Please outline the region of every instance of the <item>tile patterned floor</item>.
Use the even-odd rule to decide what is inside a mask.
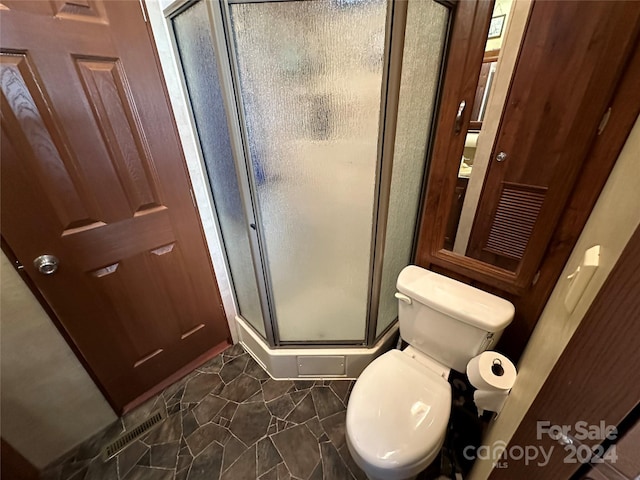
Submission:
[[[345,443],[344,428],[347,403],[353,381],[275,381],[238,345],[230,348],[163,392],[83,444],[43,473],[42,480],[201,480],[290,480],[366,480],[365,476],[352,460]],[[100,454],[103,447],[126,429],[136,425],[157,409],[166,411],[166,419],[109,461],[103,462]]]

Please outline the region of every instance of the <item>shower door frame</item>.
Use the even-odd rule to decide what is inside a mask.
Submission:
[[[385,40],[380,98],[380,116],[378,130],[376,165],[376,175],[369,264],[369,284],[364,336],[363,340],[305,341],[281,341],[273,301],[265,240],[260,228],[261,221],[252,162],[249,153],[244,109],[240,89],[240,83],[235,46],[232,35],[230,5],[243,3],[298,2],[308,0],[177,0],[164,9],[163,13],[168,23],[169,35],[180,75],[181,87],[186,97],[194,134],[198,134],[172,23],[173,18],[199,1],[205,2],[208,18],[213,49],[216,56],[219,80],[225,109],[237,180],[247,221],[247,231],[267,342],[272,348],[321,347],[333,346],[358,348],[371,347],[394,327],[398,320],[393,321],[382,331],[376,335],[379,302],[393,162],[407,7],[408,1],[386,0]],[[227,271],[230,272],[225,242],[221,240]],[[252,330],[262,338],[261,334],[247,321]],[[237,299],[234,292],[234,301],[240,316]],[[235,290],[234,280],[230,274],[231,284]],[[416,245],[414,236],[412,252]]]
[[[257,240],[251,233],[251,225],[256,225],[256,218],[251,200],[249,182],[250,174],[242,175],[244,164],[240,164],[245,158],[244,147],[238,113],[236,109],[234,87],[225,35],[225,30],[220,12],[215,8],[216,0],[176,0],[163,10],[174,56],[180,76],[181,89],[186,98],[192,130],[197,139],[200,158],[204,158],[200,143],[200,137],[191,104],[191,100],[175,34],[172,24],[173,18],[200,1],[205,2],[213,50],[216,57],[218,74],[229,133],[229,137],[242,204],[242,208],[247,218],[247,229],[254,273],[254,277],[256,281],[265,332],[264,336],[247,321],[256,334],[266,339],[272,348],[277,345],[271,320],[265,277],[257,272],[262,271]],[[227,256],[227,247],[224,241],[224,237],[220,234],[226,269],[229,275],[236,312],[240,312],[234,281]],[[211,191],[216,221],[219,222],[215,199]],[[218,224],[218,231],[223,232]]]

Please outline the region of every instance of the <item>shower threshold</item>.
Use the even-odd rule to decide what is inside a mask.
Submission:
[[[398,329],[397,321],[371,348],[363,347],[317,346],[309,346],[294,348],[272,348],[254,331],[242,317],[236,316],[236,322],[239,341],[258,363],[275,379],[316,379],[331,378],[356,379],[368,364],[394,346]]]

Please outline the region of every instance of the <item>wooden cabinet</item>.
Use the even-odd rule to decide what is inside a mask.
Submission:
[[[415,263],[507,298],[516,306],[516,317],[501,339],[501,349],[515,359],[519,357],[580,234],[640,111],[640,90],[637,85],[640,68],[640,2],[534,2],[521,27],[526,33],[517,58],[495,144],[490,140],[492,155],[485,157],[490,163],[476,212],[467,256],[450,250],[451,217],[457,217],[458,174],[471,108],[457,124],[456,117],[462,100],[474,98],[483,57],[490,10],[487,2],[467,1],[457,3],[436,125],[416,251]],[[478,194],[472,177],[466,201]],[[495,158],[503,150],[508,156],[500,163]],[[610,112],[606,125],[601,125],[606,112]],[[501,80],[499,66],[496,81]]]
[[[533,278],[582,167],[602,119],[608,108],[619,79],[635,46],[640,16],[640,6],[634,2],[545,2],[534,3],[493,150],[472,229],[467,255],[517,273],[517,284],[526,285]],[[507,155],[505,161],[496,160],[501,151]],[[554,28],[542,28],[552,18]]]

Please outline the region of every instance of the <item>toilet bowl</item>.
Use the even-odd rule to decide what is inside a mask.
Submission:
[[[346,437],[348,447],[354,460],[367,475],[370,480],[403,480],[413,478],[427,467],[437,457],[445,438],[451,404],[451,386],[440,372],[425,367],[425,363],[416,359],[417,352],[412,352],[409,346],[409,351],[393,350],[379,357],[367,367],[356,383],[350,397],[346,423]]]
[[[416,266],[408,266],[400,273],[397,283],[399,306],[399,320],[401,337],[410,345],[402,351],[392,350],[379,357],[367,366],[354,385],[347,408],[346,437],[348,448],[355,462],[371,480],[410,480],[430,465],[437,456],[445,440],[451,409],[451,388],[447,378],[451,368],[463,374],[471,359],[497,342],[503,330],[513,320],[514,306],[507,301],[473,287]]]

